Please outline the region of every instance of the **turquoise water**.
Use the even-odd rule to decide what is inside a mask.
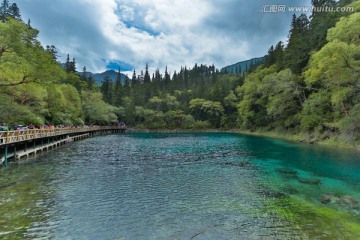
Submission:
[[[306,145],[300,145],[272,139],[232,134],[208,133],[145,134],[135,133],[103,136],[72,143],[19,164],[12,164],[8,170],[0,169],[0,238],[9,239],[285,239],[360,239],[360,181],[360,153]],[[324,201],[326,195],[330,201]]]

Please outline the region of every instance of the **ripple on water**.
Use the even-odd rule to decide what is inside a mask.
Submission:
[[[15,194],[11,200],[18,200],[22,205],[12,211],[4,212],[3,207],[0,213],[6,214],[7,220],[16,224],[18,219],[10,217],[11,214],[18,214],[25,208],[31,209],[22,218],[28,220],[20,225],[25,228],[18,230],[11,227],[0,228],[5,236],[27,236],[32,238],[79,239],[309,239],[325,237],[335,239],[352,235],[344,235],[351,227],[356,229],[359,223],[352,218],[341,228],[334,228],[334,221],[340,220],[342,215],[348,213],[322,206],[318,199],[319,193],[342,190],[356,197],[359,191],[353,183],[360,178],[354,175],[353,168],[360,168],[353,160],[342,166],[343,171],[336,174],[328,164],[325,171],[321,171],[316,167],[320,165],[308,159],[313,158],[325,165],[335,161],[331,158],[340,156],[332,152],[328,154],[325,150],[301,147],[284,142],[231,134],[123,134],[98,137],[68,144],[60,149],[40,156],[35,163],[27,163],[11,169],[14,174],[6,176],[9,182],[17,182],[19,189],[9,187],[0,194]],[[322,183],[316,186],[303,184],[296,177],[313,177],[320,178]],[[30,198],[26,191],[19,195],[19,190],[30,180],[34,197]],[[289,178],[280,173],[277,169],[292,169],[298,173],[295,177]],[[342,153],[341,159],[351,158],[358,155]],[[352,169],[351,175],[346,169]],[[338,174],[342,179],[335,179]]]

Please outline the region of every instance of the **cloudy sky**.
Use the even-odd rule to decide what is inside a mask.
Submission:
[[[101,72],[107,69],[116,69],[120,65],[122,72],[130,72],[133,68],[140,72],[147,62],[151,71],[158,67],[163,71],[166,65],[170,71],[179,70],[182,65],[192,67],[195,63],[212,64],[219,68],[244,60],[265,55],[269,47],[281,40],[286,42],[292,13],[287,10],[283,13],[267,13],[268,5],[309,6],[310,0],[165,0],[19,0],[15,1],[20,8],[23,20],[31,19],[31,25],[41,31],[39,37],[43,45],[56,45],[60,56],[60,60],[64,62],[68,53],[76,58],[78,71],[84,66],[91,72]]]

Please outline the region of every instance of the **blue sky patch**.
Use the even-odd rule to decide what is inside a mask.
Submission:
[[[120,66],[120,69],[122,72],[127,71],[131,71],[133,70],[133,66],[125,62],[119,61],[106,61],[107,63],[106,68],[109,70],[116,70],[116,72],[119,68]]]

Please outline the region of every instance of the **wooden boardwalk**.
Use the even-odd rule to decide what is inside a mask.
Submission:
[[[9,131],[0,131],[0,163],[3,163],[5,167],[7,167],[7,163],[10,158],[15,160],[32,155],[35,155],[39,152],[47,151],[51,149],[72,141],[78,140],[98,135],[125,132],[126,127],[120,127],[116,126],[112,127],[95,127],[73,128],[36,129]]]
[[[92,132],[107,131],[125,131],[127,127],[88,127],[84,128],[65,128],[43,129],[30,129],[26,130],[4,131],[0,131],[0,145],[8,144],[42,138],[58,136],[70,134],[76,134]]]

